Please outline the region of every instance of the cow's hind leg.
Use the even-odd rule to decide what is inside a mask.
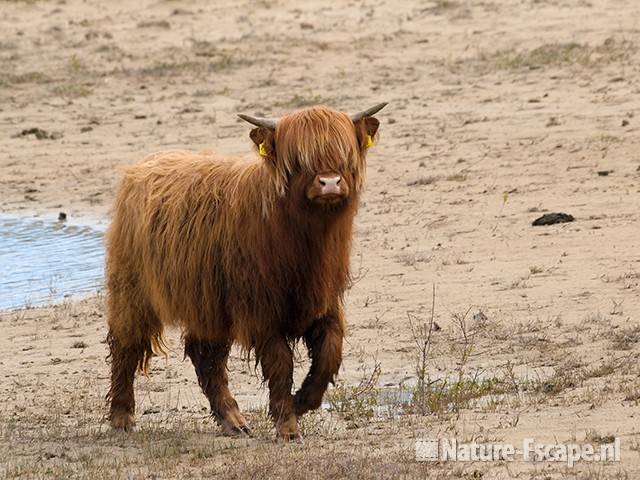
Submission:
[[[250,431],[236,401],[231,394],[228,387],[228,378],[226,370],[227,361],[231,345],[223,342],[214,342],[186,337],[185,342],[185,355],[189,356],[195,368],[199,383],[210,404],[212,414],[228,435],[242,434],[250,434]]]
[[[110,331],[107,339],[110,349],[111,371],[111,386],[107,396],[110,402],[109,420],[114,428],[128,430],[135,424],[134,413],[135,413],[134,382],[135,373],[140,363],[144,361],[144,349],[140,349],[137,345],[126,345]]]
[[[334,315],[328,315],[315,321],[304,337],[312,361],[310,369],[301,387],[296,393],[294,398],[295,412],[298,417],[309,411],[320,407],[323,396],[329,384],[337,374],[342,360],[342,348],[344,332],[344,322],[341,311]]]
[[[107,300],[109,332],[107,338],[110,351],[109,357],[111,364],[111,385],[107,397],[110,402],[109,420],[114,428],[128,430],[135,424],[135,418],[134,378],[137,369],[147,372],[149,362],[154,352],[163,349],[162,334],[162,326],[150,306],[145,301],[138,301],[131,296],[122,295],[113,289]]]

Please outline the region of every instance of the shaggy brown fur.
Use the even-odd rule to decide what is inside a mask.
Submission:
[[[318,408],[328,384],[339,370],[344,332],[343,295],[348,285],[352,225],[364,179],[367,135],[376,135],[378,121],[372,117],[353,123],[347,115],[324,107],[315,107],[280,118],[275,131],[262,127],[253,129],[250,136],[256,144],[264,142],[268,157],[248,160],[226,158],[214,154],[173,151],[151,155],[141,164],[127,168],[115,203],[113,221],[108,232],[106,277],[109,336],[112,366],[110,419],[114,427],[127,428],[133,425],[134,404],[133,381],[136,368],[146,371],[152,354],[162,350],[162,327],[174,324],[184,330],[185,352],[194,364],[201,387],[209,399],[213,414],[227,432],[248,432],[246,424],[227,386],[226,363],[231,344],[236,343],[247,351],[254,349],[270,391],[270,409],[280,437],[297,437],[297,418],[308,410]],[[308,199],[308,189],[318,174],[328,172],[340,174],[350,194],[339,202],[317,203]],[[303,337],[313,364],[300,390],[292,396],[293,343]]]

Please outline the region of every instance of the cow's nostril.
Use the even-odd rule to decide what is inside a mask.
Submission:
[[[340,184],[342,179],[341,177],[338,177],[336,183],[336,185]]]
[[[320,185],[325,186],[326,186],[326,182],[322,179],[319,179],[319,181]]]

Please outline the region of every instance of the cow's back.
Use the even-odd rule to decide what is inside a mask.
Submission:
[[[151,155],[140,163],[126,169],[115,203],[112,224],[107,235],[107,276],[118,282],[134,282],[145,295],[163,324],[179,324],[204,337],[217,337],[229,324],[224,307],[226,291],[222,247],[233,233],[227,228],[225,218],[238,188],[237,184],[244,171],[251,166],[251,162],[223,158],[207,153],[202,154],[185,151],[170,151]]]

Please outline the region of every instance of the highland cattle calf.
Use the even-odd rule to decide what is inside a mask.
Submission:
[[[134,423],[134,376],[138,368],[146,373],[152,354],[163,350],[162,334],[164,326],[178,326],[183,332],[186,356],[190,357],[213,415],[227,434],[251,433],[228,387],[226,364],[231,346],[238,343],[245,352],[253,350],[269,388],[269,409],[279,436],[287,440],[299,437],[297,419],[306,412],[319,407],[328,384],[339,371],[345,327],[343,296],[349,282],[349,262],[353,222],[363,185],[366,153],[377,133],[379,122],[372,116],[386,105],[381,104],[352,116],[324,107],[312,107],[276,119],[239,116],[255,126],[249,134],[260,154],[251,159],[228,158],[209,153],[172,151],[155,154],[126,170],[115,203],[112,222],[107,235],[106,290],[111,367],[110,420],[114,428],[129,429]],[[311,368],[297,393],[292,394],[293,344],[303,338],[311,359]]]

